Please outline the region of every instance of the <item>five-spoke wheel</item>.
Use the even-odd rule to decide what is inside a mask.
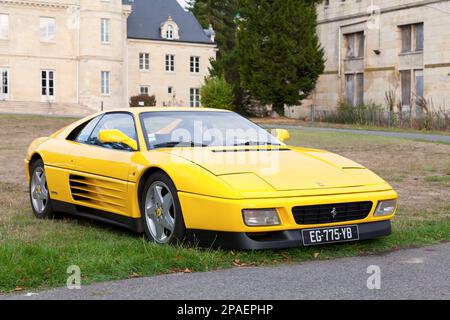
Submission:
[[[149,239],[159,244],[163,244],[172,243],[183,240],[185,231],[184,223],[178,198],[177,192],[173,183],[168,176],[161,172],[157,172],[149,177],[146,182],[141,202],[141,210],[144,222],[145,233]]]
[[[169,242],[173,234],[175,226],[175,212],[172,193],[167,185],[160,181],[156,181],[151,185],[147,192],[145,206],[145,212],[147,224],[150,232],[154,240],[159,243],[165,243]]]
[[[51,205],[51,201],[47,183],[47,180],[44,165],[42,160],[37,160],[31,164],[30,169],[30,176],[31,176],[29,189],[30,191],[30,199],[33,211],[36,217],[43,219],[44,218],[53,218],[53,209]]]

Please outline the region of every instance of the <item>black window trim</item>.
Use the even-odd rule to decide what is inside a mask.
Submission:
[[[106,115],[115,114],[123,114],[130,115],[133,121],[135,131],[137,140],[136,139],[137,145],[137,150],[128,150],[110,149],[97,145],[96,145],[89,143],[84,143],[76,141],[73,141],[73,142],[82,144],[90,146],[102,148],[108,150],[120,151],[125,152],[139,152],[140,150],[140,146],[139,137],[136,124],[136,120],[134,115],[132,112],[124,111],[112,111],[110,112],[106,112],[100,115],[101,116],[99,120],[96,125],[91,132],[88,138],[89,141],[93,133],[97,128],[101,121]],[[98,117],[93,117],[86,125],[91,121]]]
[[[99,114],[101,115],[97,115],[93,116],[89,119],[77,126],[67,135],[66,140],[68,140],[75,143],[79,143],[84,144],[83,142],[77,141],[78,138],[81,133],[90,123],[96,119],[99,121],[102,119],[103,115],[104,114]],[[95,125],[94,127],[90,133],[89,134],[89,138],[92,133],[96,126]],[[73,137],[74,133],[78,130],[75,137],[74,136]]]

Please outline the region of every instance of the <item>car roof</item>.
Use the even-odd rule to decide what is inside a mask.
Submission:
[[[232,111],[220,109],[204,108],[179,107],[134,107],[136,108],[119,109],[107,110],[103,112],[105,113],[116,112],[125,112],[123,111],[131,112],[135,114],[138,114],[150,112],[171,112],[175,111],[182,112],[218,112],[229,113]]]

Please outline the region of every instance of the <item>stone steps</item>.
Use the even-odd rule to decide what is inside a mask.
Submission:
[[[63,116],[83,117],[98,112],[85,106],[77,104],[69,103],[54,103],[50,104],[42,102],[11,101],[0,101],[0,113],[28,114],[40,115]]]

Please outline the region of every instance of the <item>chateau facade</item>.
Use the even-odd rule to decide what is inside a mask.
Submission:
[[[213,29],[204,31],[193,15],[185,10],[174,0],[0,0],[0,112],[50,112],[74,115],[91,113],[96,111],[128,107],[130,97],[142,93],[156,96],[158,106],[171,105],[199,106],[199,89],[209,72],[210,62],[217,55]]]

